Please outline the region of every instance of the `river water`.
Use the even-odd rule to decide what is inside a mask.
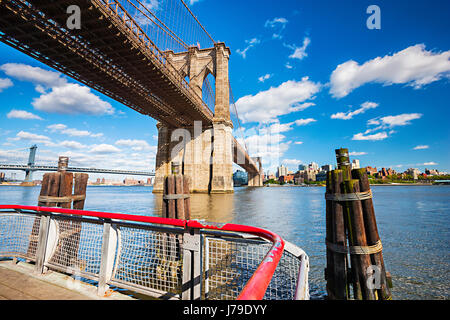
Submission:
[[[394,299],[450,299],[450,186],[373,186],[372,190],[379,233],[383,244],[383,255],[387,271],[391,273],[394,287],[392,291]],[[304,249],[310,258],[309,284],[311,299],[321,299],[326,295],[323,271],[326,264],[325,239],[325,187],[280,187],[258,188],[238,187],[234,194],[222,195],[191,194],[191,218],[217,222],[226,222],[249,225],[268,229],[279,234],[285,239]],[[87,191],[86,210],[92,210],[157,216],[161,214],[161,195],[153,195],[151,187],[136,187],[90,186]],[[0,186],[0,204],[13,204],[36,205],[40,187]]]

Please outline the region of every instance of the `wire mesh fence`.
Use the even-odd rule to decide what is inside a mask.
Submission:
[[[100,271],[101,256],[102,236],[103,224],[100,222],[83,222],[71,219],[70,217],[56,217],[52,220],[56,222],[57,230],[57,241],[53,248],[53,253],[49,259],[48,264],[64,270],[68,268],[72,269],[79,274],[92,277],[97,277]]]
[[[250,240],[227,238],[222,239],[218,238],[211,238],[207,237],[205,243],[205,253],[208,257],[204,261],[206,298],[210,300],[235,300],[244,287],[256,270],[271,246],[269,242],[254,240]],[[296,290],[298,275],[300,268],[300,261],[298,257],[288,251],[284,251],[281,259],[278,265],[264,296],[264,300],[293,300]]]
[[[39,255],[43,254],[42,266],[92,280],[98,284],[102,281],[102,274],[106,284],[161,298],[169,297],[181,300],[187,285],[194,287],[199,285],[198,280],[183,274],[185,270],[189,275],[195,268],[200,268],[200,298],[210,300],[232,300],[238,297],[271,248],[271,243],[254,237],[244,237],[239,233],[219,232],[213,233],[206,231],[200,235],[200,243],[193,243],[189,240],[189,230],[176,226],[171,227],[146,223],[122,222],[86,217],[47,213],[44,221],[38,212],[5,212],[0,209],[0,257],[19,257],[33,261],[38,265]],[[301,264],[298,253],[285,250],[270,281],[264,296],[265,300],[290,300],[295,298]],[[183,260],[185,250],[197,250],[201,256],[188,261]]]
[[[29,215],[10,213],[11,214],[4,214],[0,215],[0,257],[11,257],[11,256],[24,258],[26,259],[35,260],[36,252],[38,241],[38,236],[40,224],[40,217]]]
[[[145,289],[149,289],[176,294],[181,294],[181,283],[182,259],[180,243],[182,243],[181,235],[176,235],[144,229],[125,227],[119,227],[120,240],[116,258],[117,262],[113,273],[112,280],[119,282],[128,283]]]

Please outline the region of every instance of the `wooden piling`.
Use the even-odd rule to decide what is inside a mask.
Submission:
[[[181,174],[179,163],[172,163],[172,173],[164,178],[162,210],[162,217],[176,219],[190,219],[189,185],[189,178]],[[167,233],[163,235],[163,240],[159,246],[157,256],[160,261],[157,268],[156,272],[158,280],[163,280],[169,275],[178,274],[180,283],[181,283],[181,274],[179,273],[181,248],[183,240],[182,236]]]
[[[335,295],[336,299],[340,299],[344,300],[349,299],[349,291],[347,283],[347,277],[348,267],[347,254],[345,253],[336,252],[333,259],[334,265],[335,285],[336,291]],[[332,230],[333,235],[332,242],[340,246],[346,247],[345,223],[343,206],[341,202],[332,201]],[[333,170],[331,176],[331,194],[341,194],[341,187],[343,179],[343,175],[342,170]]]
[[[163,200],[162,207],[162,217],[177,219],[190,219],[190,210],[189,189],[189,185],[190,181],[189,177],[183,175],[179,173],[178,166],[177,164],[173,164],[172,167],[174,173],[167,176],[164,180]]]
[[[60,207],[70,209],[73,201],[73,209],[83,210],[85,201],[88,177],[88,174],[82,173],[75,174],[75,180],[73,173],[67,172],[68,164],[68,157],[59,157],[58,162],[58,172],[53,172],[44,174],[41,186],[41,190],[38,200],[38,206],[55,207]],[[69,266],[76,258],[80,239],[81,227],[81,223],[76,221],[71,222],[62,218],[59,222],[60,244],[55,255],[59,255],[61,260],[66,262]],[[36,219],[33,225],[28,252],[29,253],[34,253],[36,245],[36,241],[39,231],[39,221]],[[74,194],[71,193],[74,188]]]
[[[370,247],[376,245],[380,240],[378,232],[372,197],[361,201],[362,208],[365,226],[366,226],[367,243]],[[384,264],[382,252],[381,251],[371,255],[371,262],[378,267],[381,273],[380,284],[381,288],[377,290],[378,299],[383,300],[389,300],[392,298],[387,279],[386,270]],[[365,168],[361,169],[352,169],[352,177],[358,180],[361,193],[362,192],[371,192],[368,176]]]
[[[327,173],[326,206],[326,231],[327,253],[327,269],[326,276],[329,299],[350,299],[350,283],[353,290],[353,298],[359,300],[385,300],[392,299],[388,284],[389,280],[385,268],[381,251],[381,244],[378,233],[369,182],[365,169],[357,169],[351,170],[348,148],[335,149],[338,169]],[[375,276],[381,276],[379,288],[373,285],[374,267],[381,271]]]
[[[347,205],[349,206],[350,210],[349,222],[348,230],[350,235],[349,238],[349,244],[353,247],[367,247],[366,235],[362,210],[361,202],[357,200],[353,201],[349,201]],[[375,300],[374,290],[369,288],[367,285],[368,276],[367,271],[371,263],[370,258],[368,254],[351,254],[352,264],[352,273],[354,282],[358,282],[361,290],[362,297],[360,297],[358,292],[354,299],[362,300],[360,299],[369,300]],[[345,193],[352,194],[360,192],[358,180],[349,180],[344,181]]]

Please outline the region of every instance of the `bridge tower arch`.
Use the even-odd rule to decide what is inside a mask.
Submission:
[[[30,147],[30,151],[27,165],[30,167],[34,167],[35,163],[35,159],[37,147],[37,145],[33,145]],[[31,182],[32,180],[32,176],[33,170],[25,170],[25,182]]]
[[[210,193],[233,193],[232,173],[233,155],[233,139],[232,132],[233,126],[230,116],[230,102],[228,64],[231,51],[223,42],[215,43],[213,48],[200,49],[196,47],[190,47],[187,52],[175,53],[171,50],[166,52],[166,58],[181,76],[189,78],[189,87],[202,99],[204,80],[211,74],[215,80],[215,98],[214,117],[212,123],[202,123],[196,120],[191,126],[182,128],[174,128],[162,123],[157,123],[158,133],[158,148],[156,157],[155,180],[153,192],[163,192],[164,177],[170,173],[171,167],[171,162],[178,162],[182,164],[183,173],[191,177],[191,192]]]

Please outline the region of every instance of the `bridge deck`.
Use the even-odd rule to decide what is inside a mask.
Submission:
[[[72,0],[50,1],[36,0],[29,7],[24,1],[0,1],[0,40],[17,49],[83,83],[140,112],[175,127],[192,124],[195,119],[208,123],[212,122],[213,113],[194,92],[185,81],[166,60],[164,53],[160,51],[127,13],[118,3],[104,0]],[[78,5],[81,9],[82,25],[81,29],[68,31],[65,26],[67,17],[66,9],[70,5]]]
[[[56,272],[52,272],[48,274],[39,276],[33,274],[33,266],[22,262],[16,264],[11,261],[0,261],[0,300],[97,300],[101,299],[116,300],[132,299],[131,297],[115,292],[110,297],[104,298],[98,297],[95,292],[96,288],[87,284],[79,282],[76,283],[77,291],[68,287],[68,283],[73,283],[70,277]]]

